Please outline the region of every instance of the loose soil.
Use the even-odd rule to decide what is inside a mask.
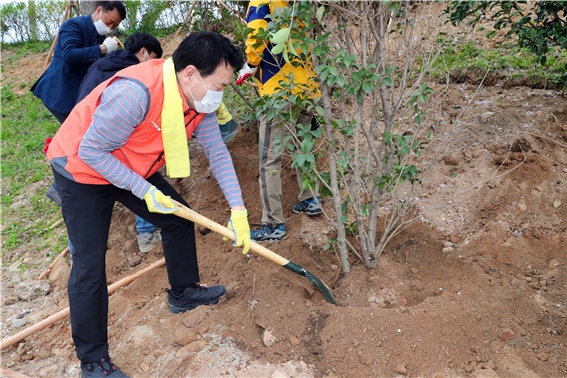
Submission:
[[[465,83],[436,87],[445,93],[442,104],[429,119],[433,135],[444,142],[427,173],[418,203],[422,219],[394,238],[371,271],[353,259],[351,273],[344,278],[336,254],[323,248],[332,233],[324,218],[292,214],[298,191],[295,174],[287,161],[283,174],[287,235],[282,241],[264,246],[311,271],[330,286],[339,305],[329,303],[309,281],[255,254],[244,256],[218,235],[197,226],[197,240],[202,282],[209,285],[224,284],[230,293],[218,304],[175,315],[169,313],[164,289],[168,287],[165,267],[153,270],[110,296],[109,334],[112,358],[131,377],[488,377],[567,377],[567,264],[567,99],[557,91],[506,86],[498,81],[493,87]],[[29,301],[20,300],[8,305],[7,299],[17,297],[16,282],[32,280],[50,264],[40,252],[18,251],[35,263],[23,274],[11,266],[10,254],[3,254],[2,285],[2,339],[25,329],[13,327],[15,318],[27,319],[27,327],[66,307],[66,281],[69,269],[68,260],[55,267],[49,277],[51,294]],[[2,368],[32,377],[75,377],[79,375],[68,317],[1,352]],[[108,244],[107,267],[109,285],[163,258],[161,247],[141,256],[136,245],[133,214],[117,203]],[[224,225],[229,216],[228,208],[199,146],[191,141],[192,177],[172,181],[193,209]],[[245,127],[229,144],[253,227],[260,223],[261,209],[258,192],[257,126]],[[25,83],[41,74],[44,55],[27,57],[2,74]],[[164,41],[165,52],[170,54],[179,42],[172,38]],[[132,259],[141,259],[140,264],[131,268]]]

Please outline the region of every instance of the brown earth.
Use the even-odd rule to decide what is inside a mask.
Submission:
[[[296,179],[288,163],[283,174],[287,238],[265,246],[309,270],[330,285],[339,305],[332,305],[305,279],[253,253],[248,258],[215,235],[198,226],[198,247],[202,282],[227,285],[231,294],[218,305],[200,308],[184,314],[170,315],[166,301],[167,274],[164,267],[155,269],[110,296],[109,331],[112,358],[131,377],[401,377],[567,377],[567,99],[557,91],[501,86],[482,87],[465,83],[435,88],[444,98],[429,120],[435,139],[444,141],[425,177],[423,191],[417,202],[423,218],[389,243],[375,270],[368,270],[353,258],[351,274],[342,278],[337,257],[323,247],[332,233],[324,218],[290,213],[297,196]],[[79,375],[67,318],[27,338],[22,343],[2,351],[2,367],[32,377],[74,377]],[[48,296],[7,305],[6,299],[15,296],[14,282],[32,280],[50,264],[32,250],[25,256],[41,263],[23,273],[2,266],[2,339],[21,331],[11,325],[18,316],[33,324],[67,306],[65,289],[68,261],[55,268],[49,278],[53,289]],[[109,285],[162,258],[161,246],[142,256],[135,245],[134,215],[118,204],[113,219],[107,259]],[[192,177],[174,182],[193,209],[224,225],[230,214],[200,148],[191,142]],[[258,224],[261,216],[257,179],[257,127],[244,128],[229,144],[253,226]],[[2,77],[27,82],[41,74],[44,54],[25,58]],[[177,44],[167,40],[164,51],[171,53]],[[141,258],[140,265],[130,267],[132,258]]]

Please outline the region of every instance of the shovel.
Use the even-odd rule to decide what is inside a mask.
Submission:
[[[255,242],[251,241],[250,249],[260,255],[285,268],[295,273],[305,277],[317,287],[328,301],[333,304],[337,304],[328,286],[320,279],[299,265],[295,264],[290,261]],[[227,228],[188,208],[182,204],[172,199],[173,203],[177,206],[177,211],[173,213],[178,216],[203,226],[231,240],[235,240],[235,236],[233,232]]]

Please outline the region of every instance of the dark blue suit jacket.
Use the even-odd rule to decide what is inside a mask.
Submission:
[[[42,101],[47,108],[52,109],[60,113],[70,113],[76,102],[80,85],[91,64],[102,56],[99,45],[104,41],[104,36],[100,36],[96,30],[91,15],[71,18],[61,26],[52,61],[49,67],[32,87],[31,91]]]

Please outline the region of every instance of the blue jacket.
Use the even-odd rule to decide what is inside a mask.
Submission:
[[[121,70],[132,65],[140,63],[140,61],[136,55],[127,50],[116,50],[109,54],[105,57],[96,61],[90,67],[80,86],[77,99],[77,103],[87,96],[97,85],[110,78],[116,73]]]
[[[100,45],[104,39],[96,30],[91,15],[71,18],[64,23],[60,29],[51,64],[31,89],[35,96],[41,99],[45,106],[60,113],[69,113],[75,105],[80,85],[91,64],[101,57]]]

